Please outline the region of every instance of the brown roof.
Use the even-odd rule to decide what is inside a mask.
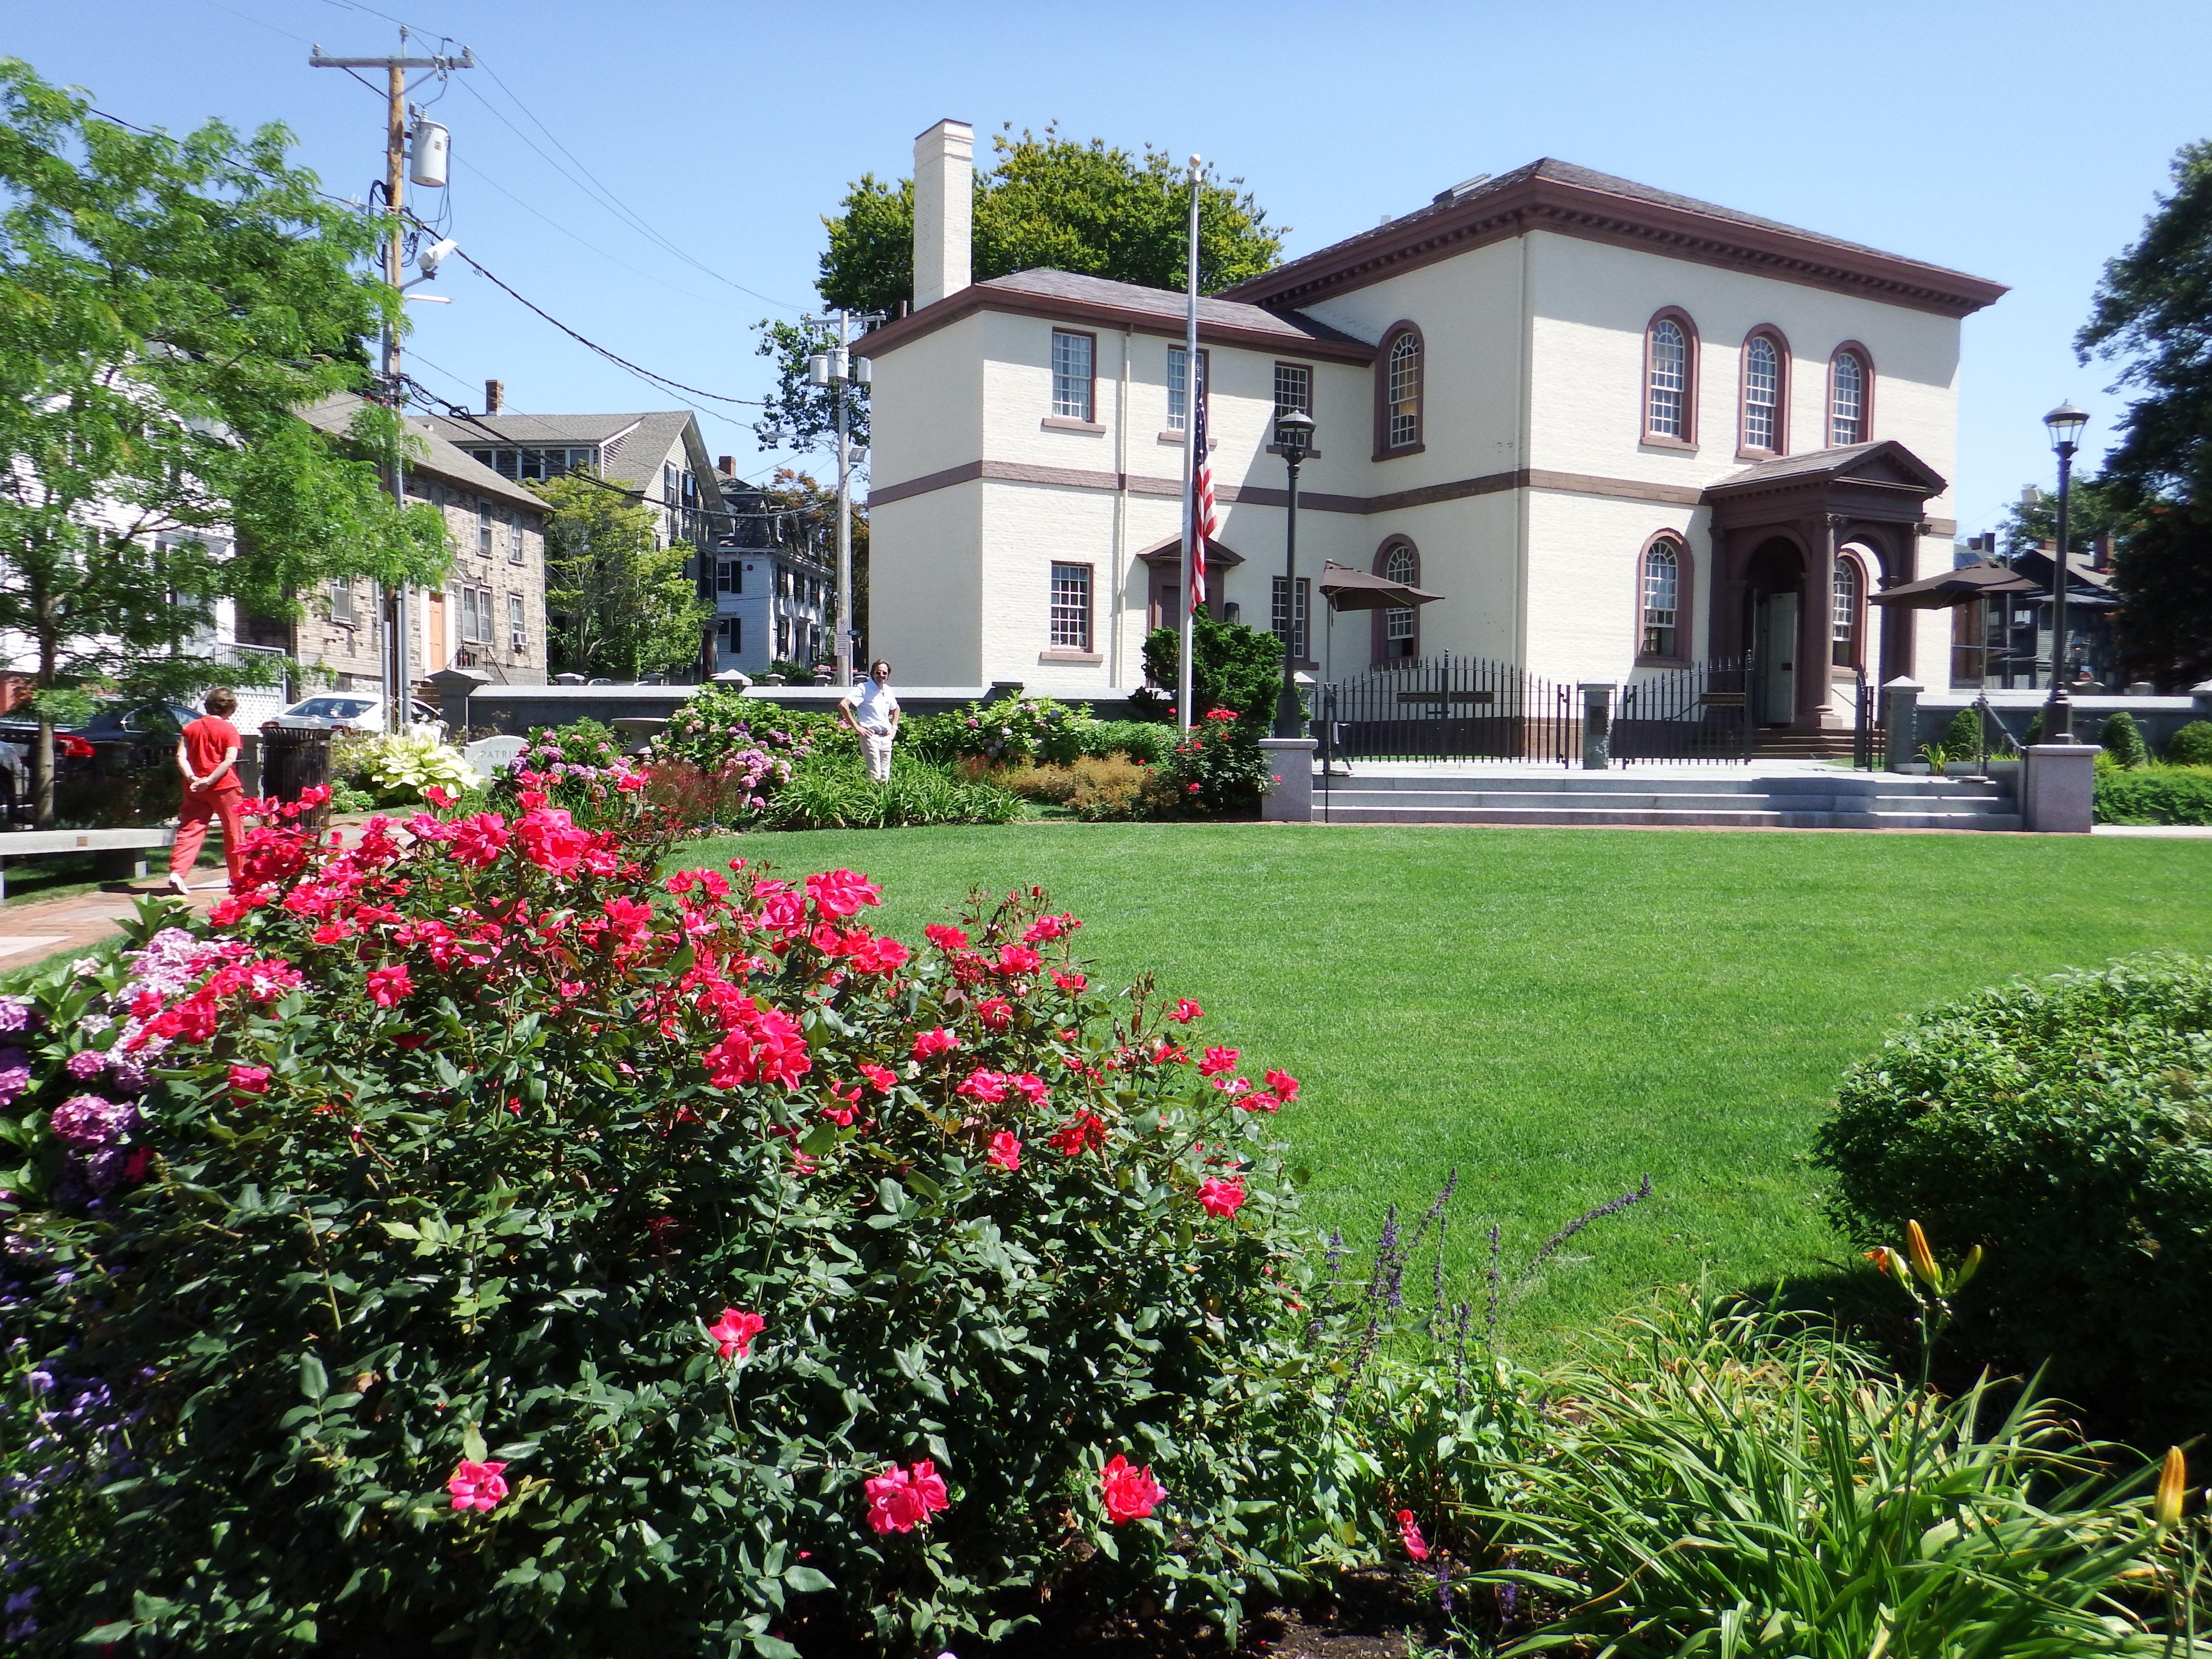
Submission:
[[[1086,321],[1170,337],[1183,337],[1187,297],[1181,291],[1152,288],[1079,273],[1034,269],[971,284],[937,302],[863,337],[852,349],[861,355],[877,356],[980,310],[1012,312],[1063,321]],[[1235,300],[1201,296],[1198,305],[1200,343],[1244,346],[1361,364],[1372,362],[1376,347],[1293,311],[1278,311]]]
[[[422,450],[405,461],[407,473],[425,472],[487,495],[494,496],[540,514],[549,511],[544,500],[471,457],[447,441],[424,418],[409,416],[404,423],[422,441]],[[340,393],[297,411],[302,419],[323,432],[342,439],[349,436],[354,411],[363,401],[352,394]]]
[[[1438,198],[1433,204],[1225,290],[1224,296],[1271,307],[1305,304],[1395,276],[1403,270],[1533,229],[1545,229],[1817,286],[1952,316],[1964,316],[1994,301],[2008,289],[1991,281],[1652,187],[1548,157]]]

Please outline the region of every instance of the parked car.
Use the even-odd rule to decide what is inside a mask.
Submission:
[[[89,722],[55,732],[56,818],[68,824],[118,825],[161,822],[179,810],[181,784],[173,760],[181,727],[199,717],[199,712],[175,703],[112,702],[99,706]],[[17,716],[0,716],[0,738],[23,759],[24,771],[15,817],[27,816],[30,809],[29,768],[37,741],[37,722]]]
[[[293,728],[328,728],[374,732],[385,729],[386,698],[379,693],[338,692],[315,694],[293,704],[273,717],[275,725]],[[410,719],[416,723],[438,724],[440,718],[437,708],[417,699],[410,702]]]

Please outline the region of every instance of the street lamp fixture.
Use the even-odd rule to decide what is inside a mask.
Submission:
[[[2043,417],[2060,466],[2057,533],[2052,578],[2052,659],[2051,690],[2045,710],[2044,742],[2069,744],[2074,740],[2072,705],[2064,686],[2068,671],[2067,628],[2068,569],[2071,465],[2089,417],[2088,413],[2068,401]]]
[[[1294,739],[1304,736],[1304,720],[1295,680],[1297,630],[1296,559],[1296,531],[1299,469],[1312,453],[1316,423],[1310,413],[1293,407],[1278,413],[1273,448],[1284,457],[1288,474],[1283,677],[1272,734],[1274,738]]]

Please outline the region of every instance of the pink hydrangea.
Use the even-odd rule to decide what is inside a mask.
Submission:
[[[139,1117],[134,1107],[89,1094],[81,1094],[67,1099],[53,1110],[50,1122],[57,1138],[70,1146],[84,1151],[99,1150],[137,1126]]]

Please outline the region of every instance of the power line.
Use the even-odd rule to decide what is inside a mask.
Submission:
[[[520,207],[585,248],[594,252],[620,268],[706,306],[714,307],[718,303],[678,287],[647,271],[630,264],[603,249],[515,194],[487,173],[479,163],[465,163],[466,169]],[[457,169],[465,165],[457,159],[453,164]]]
[[[646,383],[659,389],[677,391],[731,405],[764,407],[766,400],[736,398],[705,391],[648,370],[593,341],[526,298],[464,250],[455,249],[455,255],[489,282],[553,326]]]

